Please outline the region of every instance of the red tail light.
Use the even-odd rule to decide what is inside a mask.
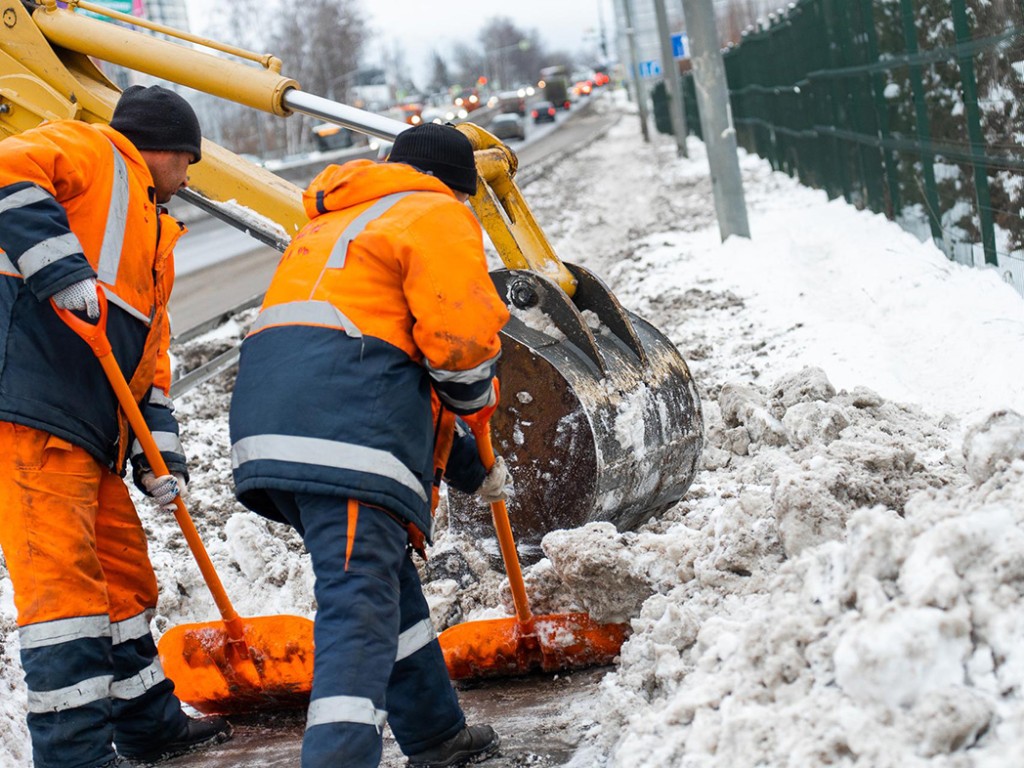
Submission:
[[[538,110],[534,109],[531,114],[532,116],[532,117],[536,118],[539,114]]]

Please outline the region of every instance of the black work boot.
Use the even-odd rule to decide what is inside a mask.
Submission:
[[[453,768],[481,761],[497,753],[500,746],[500,738],[490,725],[475,725],[466,727],[452,737],[438,745],[409,757],[408,768]]]
[[[121,751],[121,755],[134,765],[150,765],[206,747],[222,743],[231,738],[233,728],[226,720],[217,716],[209,716],[196,719],[189,718],[182,732],[141,752],[131,752]]]

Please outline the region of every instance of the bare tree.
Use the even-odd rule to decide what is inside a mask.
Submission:
[[[356,0],[284,0],[280,16],[282,20],[272,36],[273,48],[284,61],[283,73],[296,79],[304,90],[341,101],[348,100],[349,92],[367,36],[366,24]],[[309,142],[310,129],[314,121],[303,115],[294,115],[286,121],[285,140],[287,152],[296,152]]]

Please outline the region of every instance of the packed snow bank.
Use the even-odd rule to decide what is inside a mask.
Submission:
[[[535,611],[585,609],[605,621],[632,620],[633,633],[615,670],[584,700],[566,701],[566,710],[583,713],[565,741],[582,743],[571,765],[659,768],[749,766],[1011,766],[1024,749],[1024,605],[1024,477],[1024,302],[991,272],[960,267],[883,219],[801,187],[753,157],[742,161],[753,239],[719,243],[703,147],[691,141],[691,160],[679,160],[666,136],[644,146],[634,115],[626,115],[606,136],[529,186],[526,195],[559,254],[602,275],[625,305],[663,330],[687,357],[702,396],[708,434],[702,469],[686,498],[666,514],[629,533],[598,524],[545,537],[545,558],[525,572]],[[178,405],[194,477],[190,503],[226,588],[242,615],[286,613],[310,616],[315,609],[308,558],[294,533],[246,513],[232,498],[226,416],[232,380],[226,376],[195,391]],[[439,539],[423,572],[436,626],[511,613],[495,551],[446,527],[442,507]],[[213,618],[217,614],[171,518],[142,507],[162,594],[155,628]],[[28,765],[29,753],[10,583],[0,578],[0,765]],[[236,342],[251,317],[175,351],[188,368]]]

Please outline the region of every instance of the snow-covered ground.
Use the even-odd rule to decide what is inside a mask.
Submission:
[[[571,768],[801,766],[1017,766],[1024,751],[1024,352],[1024,301],[993,272],[959,266],[886,220],[804,188],[752,156],[741,160],[753,238],[719,242],[703,145],[691,140],[689,160],[677,159],[672,139],[657,135],[645,146],[630,106],[606,97],[597,107],[624,113],[611,131],[528,187],[526,196],[560,256],[603,275],[624,305],[663,329],[688,360],[703,401],[707,437],[702,468],[687,496],[668,513],[633,532],[619,533],[604,523],[548,535],[543,545],[547,558],[525,572],[537,612],[583,607],[600,620],[631,620],[633,632],[616,667],[599,685],[566,702],[563,730],[580,745]],[[226,418],[231,382],[221,379],[194,391],[179,405],[194,478],[189,505],[240,614],[313,614],[312,579],[298,537],[242,510],[231,497]],[[436,624],[505,614],[508,608],[500,576],[474,542],[446,529],[424,574]],[[171,519],[142,509],[163,594],[155,628],[212,618],[216,613]],[[30,764],[10,582],[0,579],[0,766]],[[244,318],[177,351],[188,366],[236,341],[246,324]]]

